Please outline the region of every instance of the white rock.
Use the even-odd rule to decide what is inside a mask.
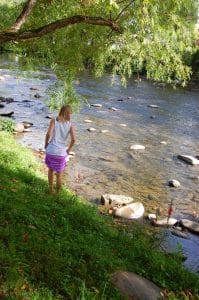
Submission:
[[[137,219],[142,217],[144,213],[144,207],[142,203],[140,202],[134,202],[136,203],[129,204],[120,208],[118,208],[114,209],[114,215],[116,215],[116,216],[128,219]]]
[[[108,130],[102,130],[99,132],[104,133],[108,133],[110,131]]]
[[[96,107],[102,107],[102,104],[96,103],[92,104],[91,105],[91,106]]]
[[[145,148],[145,146],[136,144],[137,145],[133,145],[129,148],[132,150],[144,150]]]
[[[169,180],[168,184],[169,184],[170,187],[175,187],[176,188],[180,187],[180,182],[174,179],[173,180]]]
[[[92,123],[93,121],[89,119],[85,119],[84,122],[87,123]]]
[[[158,108],[160,106],[152,104],[151,104],[149,105],[148,106],[148,107],[153,108]]]
[[[194,165],[199,165],[199,160],[194,157],[187,155],[178,155],[178,159],[182,160],[189,164]]]
[[[29,128],[26,128],[22,131],[25,132],[32,132]]]
[[[14,130],[16,131],[14,132],[22,133],[24,130],[24,125],[21,123],[17,123],[15,126]]]
[[[110,107],[112,108],[108,108],[113,111],[117,111],[118,109],[114,107]]]
[[[168,143],[165,141],[161,141],[160,144],[166,145]]]
[[[91,127],[87,129],[89,132],[93,132],[97,130],[96,129]]]
[[[199,223],[191,221],[186,219],[182,219],[180,222],[183,227],[184,227],[192,232],[199,234]]]
[[[123,124],[118,124],[122,127],[126,127],[128,125],[121,123]]]
[[[150,213],[152,214],[148,214],[148,216],[147,216],[149,220],[155,220],[156,218],[156,214]]]
[[[69,155],[74,156],[75,156],[76,153],[72,151],[71,152],[70,150]]]
[[[134,201],[132,197],[125,196],[123,195],[109,194],[105,194],[101,196],[101,201],[102,205],[111,205],[109,204],[113,205],[120,204],[118,205],[123,205],[131,203]]]
[[[173,218],[169,218],[169,219],[167,218],[163,218],[165,219],[155,221],[155,219],[153,224],[157,226],[173,226],[177,223],[177,219]]]

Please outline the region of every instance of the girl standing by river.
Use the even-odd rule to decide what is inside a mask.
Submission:
[[[75,142],[74,131],[70,120],[72,111],[70,105],[64,105],[60,110],[57,118],[51,120],[48,130],[46,135],[45,142],[46,155],[45,162],[48,168],[48,180],[49,184],[50,192],[53,193],[53,187],[54,175],[56,172],[56,192],[59,193],[62,183],[62,175],[66,165],[66,160],[69,153]],[[70,143],[67,149],[66,147],[66,141],[70,134]]]

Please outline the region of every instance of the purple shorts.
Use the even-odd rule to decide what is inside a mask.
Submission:
[[[66,156],[62,156],[46,154],[45,161],[46,164],[48,168],[58,173],[63,172],[66,166]]]

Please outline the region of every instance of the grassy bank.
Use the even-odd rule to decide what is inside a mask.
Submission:
[[[182,268],[179,256],[166,256],[154,249],[154,242],[139,225],[126,229],[116,227],[110,218],[100,216],[95,208],[87,204],[67,190],[62,191],[59,197],[49,196],[47,182],[39,170],[40,166],[30,151],[17,144],[11,135],[0,132],[0,208],[1,212],[0,253],[0,264],[1,268],[0,281],[0,289],[3,299],[112,299],[121,299],[120,294],[113,287],[110,282],[110,274],[117,270],[126,270],[133,271],[150,279],[165,289],[178,291],[189,290],[193,293],[198,293],[199,287],[199,278],[195,275]]]

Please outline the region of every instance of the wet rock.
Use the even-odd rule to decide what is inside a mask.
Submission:
[[[194,157],[187,155],[178,155],[178,157],[177,155],[178,159],[182,160],[187,163],[193,165],[199,165],[199,160]]]
[[[4,104],[0,103],[0,108],[4,108],[6,106]]]
[[[0,98],[0,102],[4,102],[8,104],[14,102],[14,98],[8,98],[1,96]]]
[[[144,150],[145,148],[145,146],[136,144],[137,145],[133,145],[129,148],[132,150]]]
[[[170,219],[166,218],[163,218],[165,219],[155,221],[155,219],[152,224],[152,225],[157,226],[173,226],[178,222],[177,219],[173,218],[168,218]]]
[[[28,132],[32,132],[29,128],[25,128],[23,131],[23,132],[28,133]]]
[[[36,87],[30,87],[30,90],[38,90],[38,88]]]
[[[93,132],[97,130],[96,129],[91,127],[87,129],[89,132]]]
[[[153,115],[149,117],[152,119],[155,119],[157,117]]]
[[[114,215],[122,218],[131,219],[137,219],[142,217],[144,213],[144,207],[142,203],[140,202],[137,202],[130,204],[123,206],[124,207],[114,209]]]
[[[149,105],[148,106],[148,107],[153,108],[159,108],[159,106],[157,105],[151,104]]]
[[[33,125],[33,123],[25,121],[21,122],[23,123],[25,129],[26,127],[26,129],[32,127]]]
[[[6,113],[0,113],[0,116],[8,117],[12,117],[13,113],[14,114],[13,110],[12,112]]]
[[[127,99],[130,100],[134,98],[132,96],[128,96]]]
[[[21,133],[24,131],[24,125],[21,123],[17,123],[15,126],[14,130],[16,131],[14,132]]]
[[[119,101],[121,102],[125,100],[121,98],[116,100]],[[128,97],[127,98],[128,100]]]
[[[177,229],[172,228],[170,231],[172,235],[182,238],[187,239],[189,239],[189,236],[185,233],[181,231],[180,231]]]
[[[109,194],[105,194],[101,196],[101,201],[102,205],[117,205],[117,204],[121,205],[125,205],[133,202],[134,201],[132,197],[125,196],[123,195]]]
[[[198,181],[199,180],[199,176],[191,176],[190,179],[196,181]]]
[[[49,115],[48,114],[45,118],[49,119],[53,119],[53,116]]]
[[[112,283],[120,290],[123,295],[128,297],[128,299],[141,300],[154,300],[159,299],[161,298],[163,294],[161,289],[152,282],[134,273],[125,271],[117,271],[119,272],[115,272],[112,276]]]
[[[93,103],[92,105],[91,103],[91,106],[100,108],[101,106],[102,108],[102,104],[97,103]]]
[[[181,226],[185,228],[194,233],[195,233],[199,234],[199,223],[197,222],[191,221],[187,219],[182,219],[180,222]]]
[[[93,121],[89,119],[85,119],[84,122],[87,123],[92,123]]]
[[[199,160],[199,155],[196,155],[195,158]]]
[[[172,179],[174,180],[169,180],[168,185],[171,187],[175,187],[176,188],[180,187],[180,182],[176,180]]]
[[[108,130],[102,130],[99,132],[104,133],[108,133],[110,131]]]
[[[37,93],[33,96],[36,98],[41,98],[41,95],[38,93]]]
[[[23,103],[27,103],[32,102],[31,100],[22,100]]]
[[[114,107],[110,107],[109,110],[115,111],[119,110],[118,109]]]
[[[120,127],[126,127],[127,125],[123,123],[118,125],[122,126]]]

